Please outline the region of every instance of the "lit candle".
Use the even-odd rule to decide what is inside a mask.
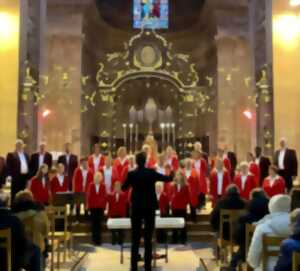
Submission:
[[[135,151],[137,151],[138,147],[138,125],[137,123],[135,129],[136,129],[135,133],[136,131],[135,140]]]
[[[170,123],[168,123],[166,124],[167,132],[167,145],[171,144],[170,143]]]

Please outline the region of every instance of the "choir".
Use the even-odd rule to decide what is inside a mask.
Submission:
[[[290,184],[286,185],[292,177],[297,176],[297,159],[294,152],[286,148],[286,142],[281,141],[279,145],[283,148],[275,153],[275,165],[271,165],[269,158],[262,155],[261,148],[257,147],[254,155],[249,152],[246,156],[246,160],[237,165],[236,156],[233,152],[229,152],[224,148],[219,148],[216,157],[208,157],[206,153],[202,152],[202,146],[200,142],[196,142],[191,156],[181,161],[173,148],[169,146],[161,153],[157,153],[150,144],[146,144],[141,148],[147,154],[146,167],[153,169],[162,174],[167,175],[175,174],[173,183],[158,183],[156,189],[157,199],[159,203],[159,211],[161,216],[167,216],[171,215],[187,219],[187,209],[192,221],[196,223],[197,209],[204,207],[207,199],[211,199],[213,208],[219,199],[223,197],[228,186],[233,183],[237,186],[243,199],[248,200],[253,189],[261,186],[269,197],[285,193]],[[30,156],[25,152],[23,141],[17,140],[15,152],[7,154],[5,169],[6,180],[11,181],[12,199],[17,192],[26,188],[30,189],[36,201],[48,205],[57,193],[65,192],[84,193],[86,197],[86,213],[90,214],[92,224],[93,240],[96,245],[101,243],[100,225],[105,215],[112,218],[125,217],[129,215],[131,191],[121,192],[121,186],[125,182],[128,173],[136,168],[134,155],[128,155],[125,147],[119,147],[115,160],[101,153],[99,144],[95,144],[92,155],[80,159],[78,165],[78,157],[71,152],[71,143],[66,143],[64,154],[58,157],[55,167],[51,153],[47,151],[46,143],[41,143],[38,152]],[[179,232],[174,232],[172,241],[186,243],[186,228]],[[123,238],[120,233],[113,233],[113,243],[122,242]],[[294,159],[292,167],[288,160]]]

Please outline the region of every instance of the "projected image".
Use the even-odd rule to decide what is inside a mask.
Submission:
[[[144,28],[164,29],[168,28],[169,22],[169,15],[168,0],[134,0],[134,28]]]

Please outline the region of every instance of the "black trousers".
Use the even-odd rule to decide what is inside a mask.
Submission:
[[[279,170],[278,173],[285,181],[287,190],[288,190],[289,193],[293,187],[293,179],[291,175],[286,172],[286,170]]]
[[[179,240],[181,242],[179,243],[185,244],[187,241],[187,231],[186,226],[182,229],[178,230],[174,230],[173,233],[173,243],[177,244]],[[173,209],[172,211],[173,217],[180,217],[185,219],[186,221],[187,215],[187,211],[184,209]]]
[[[92,236],[92,240],[94,244],[99,245],[102,243],[101,232],[102,223],[104,215],[104,209],[100,208],[92,208],[94,209],[90,209],[91,227]]]
[[[30,177],[29,174],[22,174],[12,179],[11,188],[11,199],[13,202],[13,198],[14,200],[16,194],[20,191],[24,190],[26,188],[27,184],[28,181]]]
[[[197,220],[197,208],[192,206],[191,204],[190,207],[190,213],[191,211],[190,216],[192,222],[196,222]]]
[[[131,271],[137,271],[138,269],[139,252],[140,240],[142,236],[142,226],[144,222],[144,235],[145,253],[144,257],[145,265],[145,271],[151,271],[152,269],[151,265],[152,259],[152,238],[155,226],[155,210],[132,209],[131,218],[132,228],[132,232],[131,263]]]

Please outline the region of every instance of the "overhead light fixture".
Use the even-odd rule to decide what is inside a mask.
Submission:
[[[290,6],[295,7],[300,6],[300,0],[290,0],[289,4],[290,2]]]
[[[253,118],[253,115],[251,111],[247,109],[247,111],[246,109],[243,113],[246,118],[250,120]]]

